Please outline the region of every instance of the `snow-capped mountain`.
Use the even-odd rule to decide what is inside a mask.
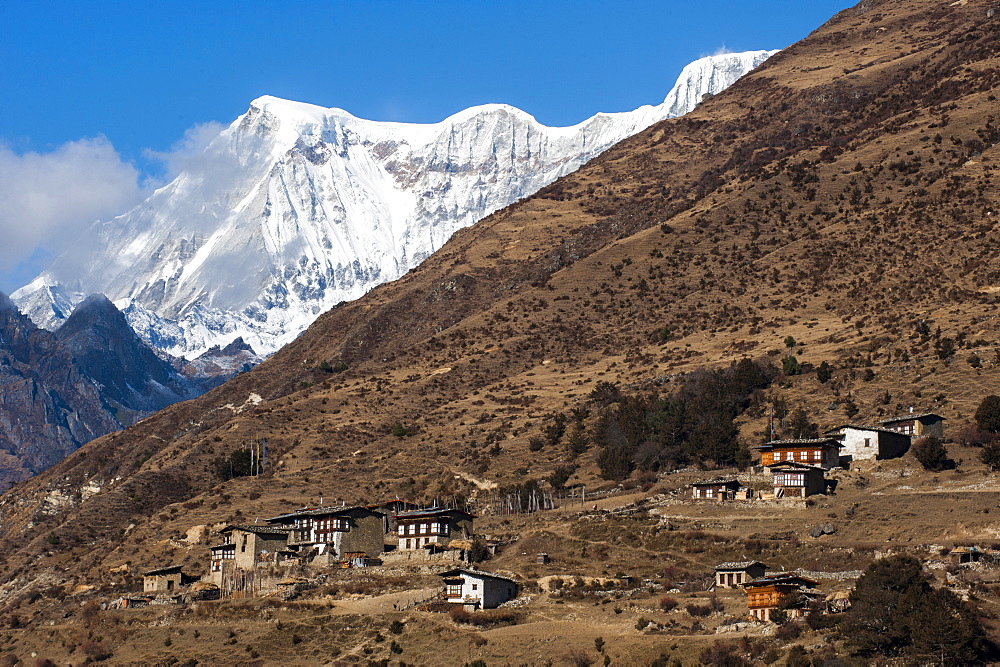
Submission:
[[[103,292],[120,308],[141,338],[168,354],[190,358],[240,337],[266,355],[293,339],[326,309],[406,273],[441,246],[458,230],[568,174],[617,142],[661,120],[688,112],[706,95],[720,92],[775,52],[760,51],[703,58],[687,66],[662,104],[621,113],[599,114],[573,127],[546,128],[525,112],[502,104],[469,108],[433,125],[365,121],[343,111],[264,96],[252,102],[249,110],[216,137],[193,165],[128,213],[93,226],[75,249],[12,296],[21,310],[43,328],[56,329],[88,293]]]

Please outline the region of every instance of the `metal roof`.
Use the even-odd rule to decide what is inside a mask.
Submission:
[[[342,506],[337,507],[303,508],[292,512],[266,519],[266,521],[271,522],[302,517],[327,516],[333,516],[345,514],[353,511],[362,510],[374,514],[372,510],[362,506]]]
[[[516,583],[514,579],[504,576],[487,572],[471,569],[460,568],[438,573],[438,576],[445,577],[455,576],[461,574],[469,574],[467,575],[483,578],[489,578]]]
[[[415,510],[398,513],[393,516],[398,519],[402,519],[427,517],[438,516],[453,513],[463,514],[472,518],[476,518],[475,515],[453,508],[429,508],[425,509]]]
[[[725,562],[715,566],[714,570],[744,570],[752,566],[759,565],[766,568],[765,564],[758,561],[741,561],[739,562]]]
[[[229,524],[218,532],[224,533],[234,530],[239,530],[259,534],[275,534],[288,535],[289,529],[270,526],[253,524],[254,525],[244,524]]]
[[[943,421],[947,420],[943,417],[935,413],[928,412],[926,413],[906,414],[896,417],[880,421],[881,424],[886,424],[912,420],[921,419],[927,417],[935,417]]]

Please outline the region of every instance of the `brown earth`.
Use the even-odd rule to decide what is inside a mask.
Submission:
[[[34,587],[81,582],[128,586],[133,578],[109,579],[106,568],[125,564],[130,573],[168,561],[204,563],[206,547],[178,541],[191,525],[268,516],[316,500],[375,501],[396,495],[423,501],[490,492],[479,487],[543,478],[571,459],[579,467],[570,481],[609,491],[617,485],[600,479],[592,448],[576,457],[559,443],[530,451],[551,413],[594,407],[587,399],[598,381],[618,382],[632,391],[671,392],[690,371],[728,365],[744,357],[779,361],[791,334],[798,359],[814,367],[826,360],[836,369],[832,381],[820,384],[814,371],[781,379],[740,420],[744,444],[755,444],[766,434],[768,407],[779,401],[803,409],[824,429],[846,422],[850,397],[862,423],[912,407],[945,415],[950,434],[967,422],[983,396],[1000,391],[998,217],[996,91],[1000,78],[1000,18],[992,1],[864,0],[685,117],[657,124],[537,194],[455,235],[445,247],[405,277],[325,314],[303,336],[258,367],[197,399],[168,408],[123,432],[102,438],[0,498],[0,603]],[[644,509],[647,518],[623,518],[628,529],[558,511],[549,519],[489,518],[484,529],[521,534],[521,543],[500,555],[495,565],[531,577],[560,573],[600,574],[606,567],[652,575],[667,562],[690,574],[751,548],[756,558],[787,567],[864,567],[889,541],[930,556],[937,545],[999,539],[987,510],[997,507],[1000,485],[977,461],[977,450],[954,450],[960,468],[937,475],[919,472],[911,459],[884,464],[883,471],[848,473],[838,494],[811,507],[788,504],[737,509],[670,504]],[[270,462],[263,476],[220,482],[213,462],[250,442],[267,438]],[[424,619],[445,638],[458,638],[455,663],[490,655],[508,628],[479,648],[466,630]],[[519,661],[568,652],[561,630],[551,646],[525,639]],[[635,660],[658,656],[663,642],[636,631],[619,645],[636,648]],[[839,531],[821,544],[809,542],[804,530],[836,513]],[[535,567],[513,552],[551,551],[559,556],[551,568]],[[437,645],[421,632],[420,647],[398,659],[430,662]],[[653,489],[672,489],[706,472],[664,474]],[[530,613],[563,623],[569,603]],[[571,621],[585,644],[597,629],[586,621]],[[662,517],[680,528],[648,537]],[[617,621],[596,626],[612,646]],[[677,640],[681,653],[709,640]],[[524,631],[552,638],[551,627]]]

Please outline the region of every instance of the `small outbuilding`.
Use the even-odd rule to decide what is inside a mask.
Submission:
[[[740,489],[740,483],[734,479],[713,479],[711,480],[701,481],[692,483],[692,497],[699,500],[703,499],[723,501],[735,499]]]
[[[518,592],[518,584],[512,579],[498,575],[471,569],[455,569],[440,573],[445,585],[444,595],[448,603],[464,606],[473,610],[494,608],[516,597]]]
[[[972,563],[978,563],[982,557],[983,553],[980,549],[974,546],[960,546],[951,550],[949,557],[951,561],[954,565],[958,565]]]
[[[174,591],[182,587],[198,581],[201,577],[184,574],[182,565],[173,565],[167,567],[151,570],[143,574],[143,593]]]
[[[750,581],[763,577],[766,573],[766,565],[757,561],[744,561],[740,562],[726,562],[715,566],[715,587],[720,588],[738,588]]]

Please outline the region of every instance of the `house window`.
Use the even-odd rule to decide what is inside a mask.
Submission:
[[[800,461],[806,461],[808,457],[808,452],[804,450],[799,453],[799,457]]]
[[[411,543],[411,539],[407,538],[405,541],[405,548],[407,549],[411,549],[412,547]]]
[[[869,447],[871,446],[871,439],[869,438],[865,438],[864,441],[864,447],[868,448]]]
[[[710,488],[706,489],[705,497],[708,498],[713,498],[714,494],[714,490],[713,488]]]
[[[472,590],[474,591],[478,590],[478,584],[474,583],[471,586]]]
[[[462,597],[461,588],[462,588],[461,584],[448,584],[447,587],[447,593],[446,593],[448,597]]]

